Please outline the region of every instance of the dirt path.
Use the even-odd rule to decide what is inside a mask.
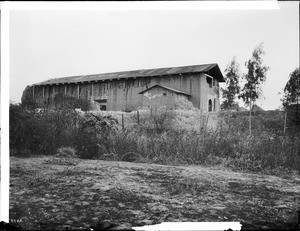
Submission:
[[[26,229],[44,229],[87,228],[99,221],[107,220],[116,223],[129,223],[133,226],[156,224],[162,222],[189,222],[203,222],[234,221],[241,222],[245,228],[284,228],[293,227],[297,221],[297,212],[300,208],[300,177],[296,175],[283,178],[274,176],[241,173],[197,166],[167,166],[147,164],[90,160],[83,160],[75,166],[58,165],[46,163],[49,157],[35,158],[17,158],[11,157],[10,219],[22,219],[20,224]]]

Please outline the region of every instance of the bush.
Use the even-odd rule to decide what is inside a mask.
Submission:
[[[11,153],[19,156],[30,155],[53,155],[58,148],[62,146],[73,146],[74,140],[74,136],[76,133],[76,127],[78,114],[74,110],[67,108],[62,108],[59,110],[50,109],[38,110],[28,110],[23,104],[10,104],[10,141]]]
[[[176,107],[176,101],[174,101],[171,97],[167,97],[161,96],[162,97],[157,97],[150,99],[149,99],[145,97],[144,102],[143,101],[142,113],[140,113],[140,122],[139,124],[143,130],[148,132],[151,133],[157,133],[159,134],[172,129],[173,122],[176,117],[176,112],[175,114],[174,110]]]
[[[27,156],[30,152],[38,149],[41,141],[42,129],[40,125],[40,121],[37,119],[36,114],[33,110],[27,110],[23,105],[19,104],[14,104],[10,103],[9,113],[10,131],[10,140],[11,154],[14,154],[18,156]]]
[[[62,147],[58,149],[56,155],[58,157],[66,157],[68,158],[77,157],[76,152],[76,150],[74,148],[70,147]]]
[[[50,107],[57,109],[71,109],[76,110],[74,109],[79,108],[83,111],[90,111],[92,108],[91,102],[89,100],[80,98],[79,99],[74,97],[67,96],[60,93],[56,94],[53,100],[54,101],[47,105]]]
[[[75,163],[67,161],[77,156],[86,159],[100,159],[120,161],[155,163],[172,165],[185,164],[198,164],[210,166],[216,165],[233,169],[249,171],[269,173],[298,170],[300,165],[300,157],[296,154],[300,147],[300,135],[283,134],[283,118],[281,112],[257,112],[253,117],[253,130],[250,136],[248,130],[248,115],[244,113],[226,113],[220,115],[220,120],[225,121],[215,130],[201,129],[193,130],[176,128],[172,127],[180,122],[179,117],[182,113],[175,120],[172,114],[174,110],[167,107],[162,107],[154,110],[145,109],[140,111],[140,124],[133,126],[131,130],[117,130],[117,120],[110,116],[104,116],[92,113],[78,113],[74,110],[67,107],[62,107],[57,109],[33,110],[28,110],[20,104],[10,104],[10,145],[12,153],[21,156],[33,154],[57,154],[51,163],[71,165]],[[157,125],[153,115],[157,116],[157,121],[164,117]]]
[[[33,89],[29,86],[27,86],[23,92],[21,100],[22,102],[22,107],[27,108],[25,109],[32,110],[38,108],[38,105],[33,97],[32,90]]]
[[[102,153],[105,153],[109,148],[108,139],[112,130],[115,129],[117,121],[110,116],[103,117],[95,115],[91,113],[80,114],[71,107],[62,104],[55,108],[51,108],[39,110],[28,110],[23,104],[10,104],[10,140],[11,154],[19,156],[40,155],[53,155],[58,151],[58,155],[72,155],[73,149],[60,147],[76,147],[78,154],[81,158],[93,158]]]
[[[110,147],[105,158],[112,160],[118,160],[155,163],[171,165],[186,164],[198,164],[210,166],[220,166],[238,170],[268,173],[281,172],[285,171],[288,172],[298,170],[299,162],[299,158],[297,154],[299,139],[294,137],[275,135],[271,132],[262,132],[258,135],[252,135],[250,136],[246,133],[230,133],[230,131],[224,128],[223,130],[198,132],[190,132],[170,131],[159,134],[152,134],[133,131],[125,131],[127,132],[116,131],[115,135],[110,137],[109,141]],[[128,159],[126,159],[126,153],[128,153]]]
[[[134,133],[127,130],[123,131],[117,131],[115,130],[111,136],[109,141],[110,145],[107,151],[107,155],[106,157],[110,156],[110,159],[112,156],[114,160],[126,161],[131,162],[135,162],[139,160],[140,158],[139,150],[137,140],[137,134]]]
[[[54,154],[59,147],[66,146],[74,146],[74,142],[75,142],[74,138],[77,133],[77,125],[79,118],[79,114],[75,110],[68,108],[61,108],[56,110],[52,109],[42,110],[38,115],[42,122],[41,126],[43,127],[44,132],[43,139],[41,143],[41,150],[43,153]]]
[[[107,117],[103,117],[100,115],[96,115],[92,113],[87,113],[79,117],[78,126],[78,130],[76,134],[75,141],[76,149],[77,147],[79,157],[86,159],[97,158],[102,155],[107,153],[107,150],[109,150],[109,137],[114,129],[116,129],[116,125],[117,121],[113,118],[109,116]]]

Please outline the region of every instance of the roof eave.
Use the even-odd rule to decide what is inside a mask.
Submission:
[[[38,83],[32,85],[37,85],[41,86],[43,85],[62,84],[66,83],[70,84],[72,83],[74,84],[84,82],[105,81],[117,79],[139,78],[140,77],[157,77],[161,76],[182,75],[192,73],[207,73],[213,76],[220,82],[226,82],[219,68],[217,63],[213,63],[211,64],[205,64],[199,65],[200,69],[197,69],[197,64],[194,70],[189,68],[191,66],[181,67],[177,67],[183,69],[178,72],[170,73],[165,73],[170,71],[173,68],[158,68],[156,72],[155,69],[143,70],[128,71],[122,72],[107,73],[92,75],[83,75],[67,77],[63,77],[58,79],[49,79],[43,82]],[[124,76],[116,76],[121,73]],[[147,71],[151,71],[147,73],[141,73]],[[153,75],[149,74],[153,72]],[[62,81],[56,81],[60,79]],[[203,65],[205,66],[202,70]],[[129,75],[132,74],[132,76]],[[138,75],[141,74],[141,76]]]
[[[218,81],[219,82],[225,82],[224,76],[223,75],[218,65],[218,64],[215,63],[213,67],[208,70],[207,73],[215,77]],[[211,73],[213,74],[210,74]]]
[[[147,91],[155,87],[160,87],[170,91],[174,92],[178,94],[186,95],[187,96],[191,96],[190,94],[180,91],[176,89],[172,90],[174,89],[170,88],[160,85],[157,84],[153,86],[138,93],[138,94],[142,94]]]

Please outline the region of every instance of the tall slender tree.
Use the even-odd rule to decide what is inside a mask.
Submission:
[[[252,57],[245,63],[245,65],[248,70],[247,74],[244,75],[244,79],[246,80],[245,84],[240,93],[239,98],[242,98],[246,105],[249,106],[249,131],[251,135],[251,117],[253,105],[255,105],[256,100],[260,98],[262,94],[261,84],[266,81],[266,73],[269,69],[270,68],[263,63],[263,58],[265,54],[265,52],[263,48],[263,42],[256,47],[255,48],[252,53]]]
[[[295,104],[294,108],[294,112],[292,116],[293,118],[293,122],[297,127],[300,123],[300,72],[299,67],[294,70],[294,71],[290,73],[290,76],[288,81],[284,89],[283,96],[283,98],[281,99],[283,107],[284,107],[285,111],[284,130],[284,134],[286,131],[287,121],[288,107],[289,105],[294,104]],[[299,154],[300,152],[300,146],[299,148]]]
[[[283,107],[287,107],[289,105],[293,103],[298,104],[300,104],[300,72],[299,67],[294,70],[294,71],[290,73],[290,77],[284,89],[284,93],[282,101]]]
[[[223,110],[224,109],[228,109],[234,106],[236,103],[235,101],[240,91],[239,80],[241,75],[240,72],[239,65],[236,60],[236,57],[233,57],[233,58],[230,62],[225,70],[225,75],[226,87],[225,89],[221,89],[222,95],[222,97],[224,100],[221,106]]]

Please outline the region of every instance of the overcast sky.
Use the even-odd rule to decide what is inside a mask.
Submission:
[[[26,10],[10,11],[10,100],[20,103],[22,94],[26,86],[52,78],[141,69],[217,63],[223,72],[234,55],[245,73],[244,64],[251,56],[253,49],[263,41],[266,54],[264,61],[271,68],[267,74],[267,80],[263,87],[264,98],[257,103],[265,109],[277,109],[280,105],[280,98],[278,94],[284,87],[290,74],[299,64],[299,2],[279,2],[280,10],[179,10],[127,11],[119,10],[101,11],[97,10],[85,11],[81,10],[71,11],[54,10],[44,11],[38,10],[32,11]]]

